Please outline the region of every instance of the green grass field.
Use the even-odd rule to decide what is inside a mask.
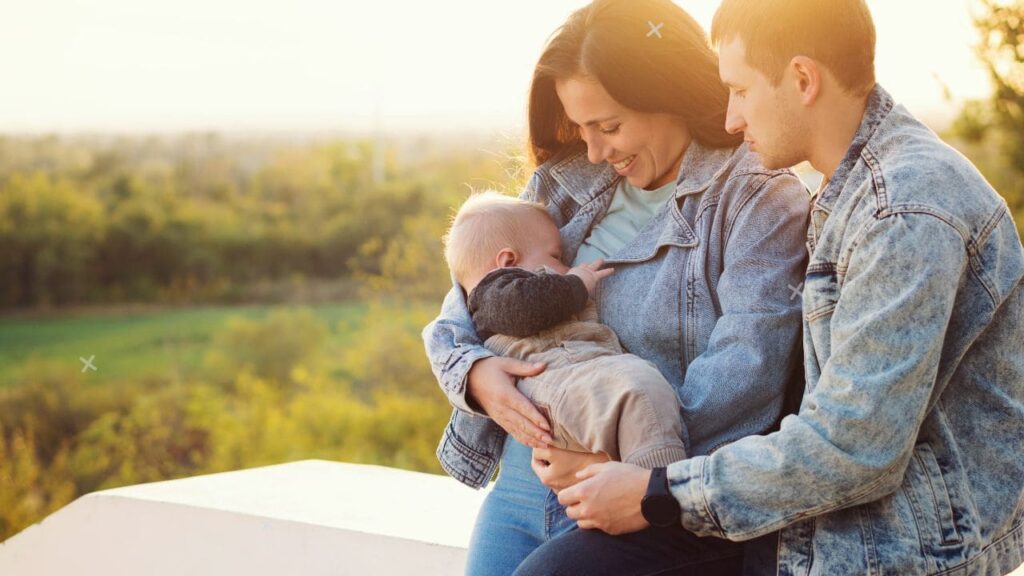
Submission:
[[[228,324],[231,318],[259,319],[286,306],[240,306],[166,309],[143,311],[86,311],[62,316],[42,315],[0,318],[0,389],[17,381],[18,371],[27,364],[43,363],[51,370],[80,372],[85,368],[85,381],[94,384],[132,379],[141,381],[153,377],[187,378],[199,368],[213,335]],[[362,325],[367,306],[359,301],[349,303],[307,307],[331,332],[326,346],[335,350],[342,348]],[[94,372],[79,358],[93,358]]]

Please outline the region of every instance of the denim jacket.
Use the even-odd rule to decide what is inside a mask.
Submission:
[[[670,200],[635,237],[607,261],[616,272],[599,283],[594,299],[602,322],[614,329],[626,350],[654,363],[679,394],[682,418],[688,433],[684,440],[689,454],[706,454],[718,446],[750,434],[763,433],[776,425],[781,415],[784,389],[795,373],[800,379],[800,299],[791,290],[800,283],[806,263],[804,237],[810,202],[805,188],[790,171],[767,171],[744,146],[733,149],[710,149],[692,141],[681,163],[674,202]],[[433,372],[455,409],[436,453],[445,471],[473,488],[484,486],[491,479],[501,455],[505,431],[466,402],[467,375],[474,361],[493,355],[483,347],[469,317],[462,288],[455,285],[446,298],[439,316],[422,331]],[[522,196],[544,203],[561,231],[564,262],[571,262],[594,224],[606,215],[619,177],[607,163],[592,165],[587,159],[585,147],[577,146],[537,168]]]
[[[775,434],[742,439],[711,454],[677,462],[669,467],[670,486],[683,508],[683,525],[694,533],[743,540],[779,529],[779,575],[892,574],[1006,574],[1024,560],[1024,250],[1006,204],[970,164],[877,87],[871,95],[861,125],[844,159],[812,207],[808,238],[810,257],[803,293],[806,390],[799,414],[786,416]]]

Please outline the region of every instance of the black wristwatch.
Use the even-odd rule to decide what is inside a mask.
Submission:
[[[669,527],[680,523],[681,509],[678,502],[669,490],[666,468],[660,467],[652,470],[646,493],[641,503],[641,510],[644,517],[652,526],[661,527]]]

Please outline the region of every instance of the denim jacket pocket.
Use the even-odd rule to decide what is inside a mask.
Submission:
[[[957,525],[957,520],[945,478],[931,446],[927,443],[920,443],[914,447],[913,454],[906,472],[903,485],[912,506],[922,542],[936,544],[941,547],[960,545],[963,539]]]

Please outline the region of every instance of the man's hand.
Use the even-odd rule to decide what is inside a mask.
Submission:
[[[610,461],[609,455],[603,453],[593,454],[565,450],[553,447],[534,447],[531,466],[542,483],[557,494],[563,489],[573,485],[579,481],[576,474],[590,464]]]
[[[516,388],[516,377],[528,377],[537,375],[546,368],[546,364],[530,364],[516,359],[503,357],[489,357],[475,362],[468,375],[467,399],[475,401],[492,420],[521,443],[534,448],[543,447],[553,441],[550,436],[550,426],[546,419],[531,401]]]
[[[588,466],[577,474],[580,482],[558,493],[559,502],[564,506],[569,517],[576,520],[581,529],[598,529],[612,535],[630,533],[646,528],[650,525],[642,515],[641,505],[652,471],[629,464],[618,462],[606,462]]]
[[[592,262],[579,265],[569,269],[567,273],[578,276],[584,283],[589,294],[593,296],[595,287],[600,280],[606,277],[614,272],[614,268],[600,269],[604,264],[604,259],[599,259]]]

